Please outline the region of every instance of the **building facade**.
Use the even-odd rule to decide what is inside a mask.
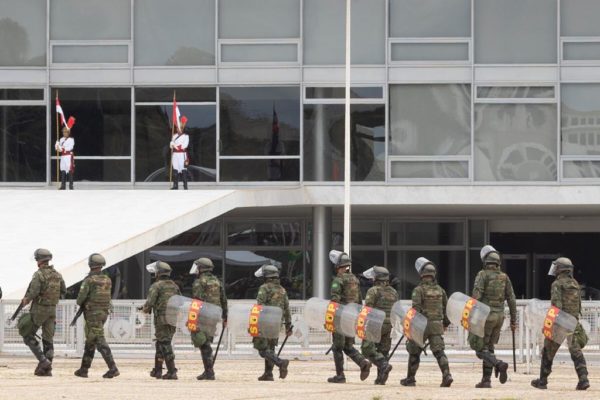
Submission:
[[[592,298],[600,279],[589,251],[600,239],[600,210],[588,193],[600,183],[600,24],[600,1],[589,0],[352,0],[351,174],[354,185],[387,188],[429,187],[430,198],[442,197],[448,188],[463,187],[481,195],[477,208],[459,208],[450,199],[444,207],[394,207],[362,206],[354,209],[352,250],[357,272],[374,264],[385,264],[393,270],[405,299],[416,282],[413,259],[425,254],[444,269],[439,279],[451,290],[468,291],[478,267],[476,250],[489,240],[505,253],[505,266],[515,277],[518,297],[547,297],[547,261],[558,254],[572,256]],[[97,189],[116,186],[143,189],[164,188],[168,173],[171,106],[174,94],[189,124],[192,189],[208,190],[219,187],[260,188],[317,185],[336,187],[343,181],[345,0],[0,0],[0,185],[51,187],[56,179],[54,144],[57,133],[55,100],[58,96],[65,114],[75,116],[76,186]],[[270,258],[283,264],[295,299],[324,293],[330,272],[324,253],[326,248],[341,246],[340,206],[325,206],[317,199],[311,207],[237,210],[145,251],[120,266],[126,276],[124,264],[165,257],[184,266],[199,252],[219,260],[231,297],[252,297],[253,282],[247,282],[250,268]],[[557,197],[557,206],[534,210],[526,208],[528,192],[537,188]],[[486,198],[486,187],[504,187],[512,200],[499,205]],[[573,199],[560,197],[564,191],[574,193]]]

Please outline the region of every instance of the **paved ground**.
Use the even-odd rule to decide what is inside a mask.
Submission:
[[[112,380],[101,379],[106,367],[97,354],[89,379],[83,379],[73,376],[73,371],[79,366],[79,361],[74,359],[55,359],[54,377],[50,378],[37,378],[32,374],[35,363],[33,359],[0,357],[0,399],[78,399],[128,399],[137,400],[195,398],[220,400],[235,399],[329,399],[463,399],[553,399],[575,395],[579,399],[600,399],[600,368],[597,364],[590,369],[592,388],[586,392],[575,392],[576,378],[572,364],[560,363],[556,365],[547,391],[541,391],[530,387],[529,383],[533,376],[519,373],[509,375],[509,381],[501,386],[496,379],[491,390],[474,389],[473,385],[479,380],[481,367],[473,363],[454,363],[452,370],[455,381],[451,389],[438,388],[441,378],[436,366],[431,363],[424,363],[417,376],[417,388],[405,388],[398,385],[406,370],[404,362],[395,364],[387,386],[383,387],[373,385],[374,376],[363,382],[359,381],[357,368],[352,366],[346,374],[349,383],[342,385],[326,384],[325,379],[333,373],[332,362],[318,361],[293,361],[290,365],[290,374],[285,381],[261,383],[255,380],[262,371],[263,363],[259,360],[221,360],[216,365],[217,380],[212,382],[200,382],[195,379],[201,363],[193,360],[183,360],[178,363],[179,370],[179,381],[157,381],[148,376],[152,361],[148,359],[118,359],[121,376]]]

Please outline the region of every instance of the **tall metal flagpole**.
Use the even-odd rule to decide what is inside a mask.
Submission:
[[[56,169],[56,180],[57,186],[59,183],[59,178],[60,172],[59,168],[60,160],[60,154],[57,148],[56,151],[57,156]],[[59,116],[58,111],[57,109],[55,114],[56,122],[56,133],[57,143],[60,139],[59,138]],[[57,89],[56,94],[56,99],[57,101],[59,95]],[[55,108],[56,106],[56,101],[55,102]]]
[[[174,90],[173,97],[172,122],[172,129],[170,141],[172,141],[175,134],[175,126],[176,122],[175,120],[177,117],[175,107],[176,93]],[[174,148],[170,147],[170,151],[169,170],[169,182],[171,187],[173,176],[173,165],[172,167],[173,159],[173,149]]]
[[[344,164],[344,251],[350,256],[351,229],[350,185],[351,181],[350,160],[351,156],[350,149],[351,134],[350,133],[350,116],[351,64],[351,0],[346,0],[346,22],[345,45],[345,115]]]

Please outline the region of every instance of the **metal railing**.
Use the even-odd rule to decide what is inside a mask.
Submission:
[[[154,326],[152,316],[136,310],[145,300],[115,300],[113,304],[113,312],[105,325],[106,338],[114,352],[118,354],[152,354],[154,350]],[[331,335],[324,330],[308,329],[303,322],[304,301],[290,301],[293,323],[301,328],[290,339],[286,348],[286,353],[291,356],[303,359],[314,359],[325,358],[324,354],[331,344]],[[57,354],[69,356],[78,356],[82,354],[84,345],[83,318],[80,318],[74,328],[68,325],[77,311],[77,306],[73,300],[65,300],[60,302],[57,308],[55,347]],[[528,301],[518,301],[518,327],[515,335],[518,361],[522,363],[526,362],[529,368],[532,362],[539,358],[543,338],[540,327],[533,329],[526,326],[524,312]],[[18,301],[4,300],[0,302],[0,352],[11,355],[25,354],[29,351],[18,332],[15,322],[8,321],[18,305]],[[583,302],[583,314],[581,318],[589,324],[589,341],[585,352],[600,353],[600,302]],[[226,330],[221,347],[220,354],[226,357],[240,357],[253,355],[252,338],[243,333],[234,334]],[[447,352],[451,354],[471,353],[467,340],[467,336],[463,328],[451,325],[444,335]],[[177,354],[190,353],[194,351],[189,335],[178,327],[173,342]],[[509,352],[512,348],[512,339],[507,318],[503,327],[504,331],[496,348],[498,352]],[[253,304],[251,300],[230,301],[230,306],[234,304]],[[562,345],[560,352],[567,352],[566,344]],[[393,339],[397,341],[398,333],[393,332]],[[399,357],[404,351],[397,351]],[[220,334],[220,326],[216,335]],[[407,299],[406,304],[411,304]]]

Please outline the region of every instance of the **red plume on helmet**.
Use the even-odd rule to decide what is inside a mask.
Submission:
[[[182,127],[186,127],[185,126],[188,121],[188,118],[186,116],[182,116],[180,120],[180,123]]]
[[[76,120],[75,117],[71,116],[70,116],[67,122],[67,126],[69,130],[74,126]]]

